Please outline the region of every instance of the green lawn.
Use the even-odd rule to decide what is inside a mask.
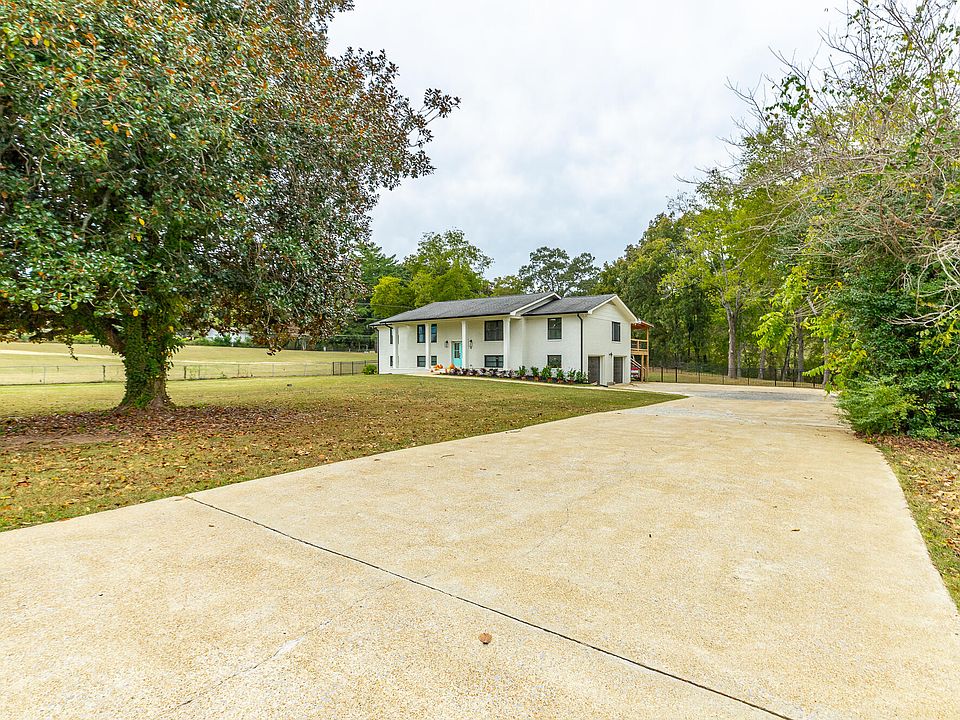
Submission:
[[[187,345],[176,354],[169,376],[173,380],[244,375],[263,377],[276,376],[317,375],[322,370],[328,373],[332,362],[359,361],[376,363],[375,352],[328,352],[285,350],[271,356],[262,348],[200,346]],[[122,380],[123,375],[121,359],[102,345],[74,345],[72,358],[69,348],[62,343],[40,343],[0,343],[0,385],[13,384],[38,384],[110,381]]]
[[[890,437],[877,440],[877,444],[883,452],[899,479],[914,518],[926,542],[932,561],[939,571],[949,592],[960,610],[960,448],[940,442],[914,440],[907,438]]]
[[[673,395],[514,383],[464,378],[451,379],[361,375],[340,377],[226,380],[171,383],[169,390],[178,410],[157,415],[117,416],[109,412],[122,397],[120,384],[102,384],[0,387],[0,530],[35,524],[384,451],[510,429],[583,414],[645,405],[677,398]]]

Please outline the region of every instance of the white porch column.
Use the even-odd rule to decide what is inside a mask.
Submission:
[[[462,320],[461,323],[461,364],[463,368],[468,368],[467,359],[468,342],[467,335],[467,324],[466,320]]]
[[[425,350],[426,356],[425,361],[425,365],[428,370],[432,368],[431,359],[431,322],[426,322],[425,343]]]
[[[394,329],[394,345],[393,349],[394,353],[394,368],[397,369],[400,367],[400,353],[399,349],[400,345],[400,326],[396,325]]]
[[[511,321],[510,317],[505,317],[503,325],[503,369],[511,369],[512,365],[510,359],[510,331]]]

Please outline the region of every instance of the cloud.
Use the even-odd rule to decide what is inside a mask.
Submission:
[[[560,246],[573,253],[589,251],[602,260],[614,259],[683,186],[676,176],[694,177],[698,169],[729,161],[725,138],[734,134],[734,120],[746,110],[726,85],[728,80],[751,87],[779,66],[770,48],[805,59],[819,48],[818,30],[838,18],[821,3],[749,0],[661,3],[646,2],[500,1],[481,2],[358,0],[356,9],[337,18],[330,28],[334,51],[350,46],[384,50],[400,68],[400,88],[417,100],[429,86],[461,96],[462,107],[434,126],[435,140],[428,148],[437,172],[384,194],[373,218],[373,238],[390,253],[408,254],[423,232],[458,227],[495,259],[495,274],[511,273],[540,245]]]

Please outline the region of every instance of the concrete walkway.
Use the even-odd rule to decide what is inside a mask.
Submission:
[[[437,718],[960,718],[960,619],[930,561],[895,480],[878,453],[837,425],[831,403],[819,391],[655,384],[650,389],[692,393],[688,399],[375,456],[0,535],[0,711],[3,718]],[[489,646],[477,641],[481,632],[493,634]]]

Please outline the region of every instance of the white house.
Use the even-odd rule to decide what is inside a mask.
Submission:
[[[638,320],[616,294],[562,298],[554,292],[437,302],[372,323],[378,334],[378,363],[380,373],[424,373],[437,364],[467,368],[557,367],[586,372],[590,382],[605,385],[630,382],[631,328]]]

